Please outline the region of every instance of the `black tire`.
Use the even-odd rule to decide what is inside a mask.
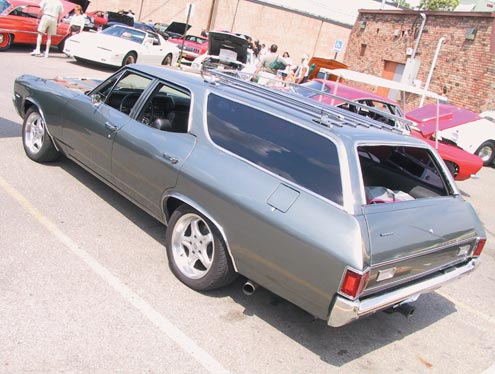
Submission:
[[[495,142],[491,141],[487,141],[483,143],[482,143],[478,149],[476,150],[475,154],[482,158],[484,167],[485,166],[490,166],[493,162],[495,158]]]
[[[61,41],[60,42],[57,46],[57,47],[59,51],[59,52],[63,53],[64,48],[66,40],[69,38],[67,37],[65,38]]]
[[[52,140],[47,132],[45,123],[39,111],[36,107],[31,107],[27,112],[24,118],[22,129],[22,140],[24,149],[27,156],[32,160],[38,162],[49,162],[54,161],[59,158],[60,154],[53,144]]]
[[[0,33],[0,51],[4,51],[9,49],[11,46],[13,42],[13,37],[11,34],[7,33]]]
[[[445,160],[445,163],[449,171],[452,175],[455,178],[459,172],[459,166],[451,161]]]
[[[237,276],[227,252],[226,247],[218,230],[212,222],[197,211],[186,205],[182,205],[171,215],[166,232],[166,248],[170,270],[183,283],[194,290],[201,291],[213,290],[227,285],[233,282]]]
[[[130,52],[126,54],[122,61],[122,66],[128,65],[131,64],[136,63],[137,59],[137,54],[134,52]]]
[[[172,56],[173,55],[169,54],[163,59],[162,64],[163,65],[171,65],[172,63]]]

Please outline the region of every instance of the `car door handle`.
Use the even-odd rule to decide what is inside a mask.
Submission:
[[[165,159],[171,163],[173,164],[177,164],[179,160],[176,158],[165,153],[162,154],[162,155],[164,159]]]
[[[106,121],[108,122],[105,122],[105,128],[113,132],[117,131],[118,129],[118,127],[114,125],[113,126],[110,122]]]

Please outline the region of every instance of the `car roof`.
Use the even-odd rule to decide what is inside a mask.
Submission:
[[[340,108],[335,108],[308,98],[271,88],[265,87],[220,73],[213,73],[211,77],[206,72],[206,76],[195,70],[189,69],[165,67],[150,65],[132,64],[121,69],[134,69],[161,79],[170,81],[193,91],[206,91],[229,96],[236,100],[254,104],[258,107],[267,111],[279,113],[282,118],[291,118],[294,122],[302,123],[306,126],[328,134],[332,137],[353,145],[357,142],[375,143],[406,144],[425,147],[426,142],[402,134],[398,131],[388,126]],[[215,80],[215,76],[221,77]]]

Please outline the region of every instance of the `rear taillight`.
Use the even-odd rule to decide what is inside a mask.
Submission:
[[[340,289],[340,293],[353,299],[357,298],[361,294],[365,287],[367,283],[369,276],[369,271],[362,273],[356,271],[348,268],[345,273],[342,281]]]
[[[486,238],[481,238],[483,239],[479,239],[475,248],[473,252],[473,257],[479,257],[483,249],[486,242]]]

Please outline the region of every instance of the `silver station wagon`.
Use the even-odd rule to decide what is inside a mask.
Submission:
[[[283,297],[332,326],[341,326],[359,318],[384,309],[411,313],[413,309],[409,303],[474,269],[486,240],[484,229],[472,207],[462,197],[444,163],[433,149],[423,141],[404,136],[372,120],[344,110],[240,80],[215,71],[196,73],[154,66],[128,65],[88,92],[74,90],[54,81],[27,75],[19,76],[15,83],[14,104],[23,121],[22,140],[27,156],[37,162],[51,162],[62,154],[80,165],[166,225],[166,251],[171,270],[179,280],[195,290],[209,290],[228,285],[240,274],[246,278],[245,291],[250,294],[259,285]]]

